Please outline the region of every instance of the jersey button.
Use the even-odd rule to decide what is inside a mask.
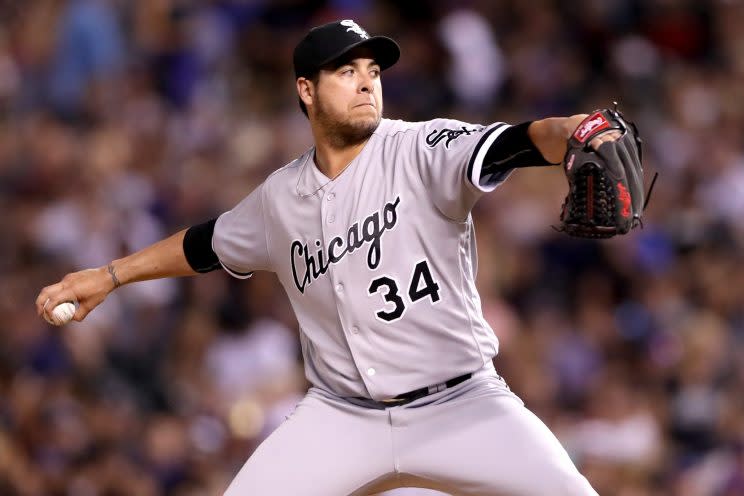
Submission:
[[[358,334],[359,332],[359,328],[357,326],[353,326],[352,328],[351,326],[351,333],[354,334]]]
[[[328,222],[329,224],[334,222],[335,221],[335,217],[334,215],[330,215],[328,218]]]
[[[340,283],[336,285],[336,289],[337,293],[342,293],[344,289],[344,288],[343,284]]]
[[[333,193],[329,193],[327,196],[327,201],[333,201],[335,197],[335,194]]]
[[[376,374],[376,370],[373,368],[371,367],[367,369],[367,375],[371,377],[375,375]]]

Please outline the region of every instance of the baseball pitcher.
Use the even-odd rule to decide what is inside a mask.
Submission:
[[[483,316],[475,281],[477,260],[471,210],[481,195],[495,190],[515,168],[565,163],[569,152],[569,193],[562,217],[564,230],[579,236],[606,237],[614,222],[619,235],[639,220],[643,203],[639,146],[634,128],[613,110],[509,125],[501,122],[479,125],[445,118],[413,123],[383,118],[382,72],[399,60],[399,46],[390,38],[370,35],[354,21],[344,20],[313,28],[297,45],[294,55],[297,95],[313,132],[314,147],[275,172],[231,210],[104,267],[73,273],[41,291],[36,302],[39,314],[47,319],[51,310],[67,300],[79,303],[74,319],[81,320],[120,285],[154,278],[193,275],[221,268],[237,278],[249,278],[255,270],[276,272],[299,320],[306,377],[313,386],[286,421],[252,454],[225,492],[226,496],[337,496],[370,494],[397,487],[427,487],[455,495],[574,496],[596,494],[552,433],[507,386],[491,364],[500,344]]]

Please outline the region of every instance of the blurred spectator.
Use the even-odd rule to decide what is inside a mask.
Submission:
[[[49,93],[51,104],[62,113],[72,115],[82,111],[89,97],[102,99],[104,106],[107,99],[117,96],[117,80],[124,67],[124,43],[119,20],[110,2],[103,0],[70,0],[62,5],[56,30],[57,34],[53,57],[49,65]]]

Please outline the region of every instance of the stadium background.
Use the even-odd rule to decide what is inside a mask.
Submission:
[[[308,148],[312,138],[296,102],[290,61],[292,48],[307,27],[338,18],[354,18],[372,32],[392,35],[402,45],[402,60],[383,76],[386,116],[417,120],[449,116],[472,122],[517,121],[589,111],[617,100],[644,135],[646,170],[661,174],[641,231],[602,243],[573,240],[552,230],[567,186],[559,168],[520,171],[475,208],[480,258],[478,280],[484,311],[503,344],[495,365],[512,387],[555,432],[602,496],[730,496],[744,494],[744,31],[744,2],[733,0],[528,0],[435,1],[311,0],[5,0],[0,2],[0,492],[5,496],[217,495],[259,442],[281,421],[306,388],[299,360],[296,322],[275,277],[261,273],[245,284],[218,272],[193,278],[144,283],[120,289],[83,323],[53,329],[36,316],[33,302],[38,291],[70,271],[97,266],[230,208],[268,174]]]

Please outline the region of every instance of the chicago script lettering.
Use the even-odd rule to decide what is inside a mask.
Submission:
[[[398,218],[397,209],[400,202],[400,197],[396,197],[394,201],[386,203],[381,211],[372,213],[361,221],[356,222],[348,229],[345,237],[337,236],[331,239],[327,247],[323,247],[320,240],[314,240],[315,250],[299,240],[293,240],[290,247],[290,254],[293,278],[297,288],[302,294],[308,285],[326,273],[330,265],[340,262],[346,254],[352,253],[366,244],[369,245],[367,256],[367,266],[372,270],[377,268],[381,260],[381,239],[384,232],[392,229],[397,223]]]

